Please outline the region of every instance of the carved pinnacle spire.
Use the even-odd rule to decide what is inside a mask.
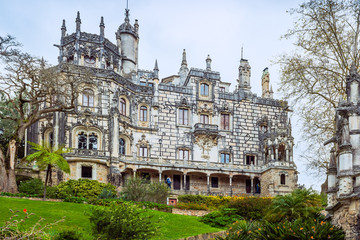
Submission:
[[[100,36],[104,36],[104,31],[105,27],[104,20],[103,16],[101,16],[101,21],[99,26],[100,28]]]
[[[65,19],[63,19],[63,21],[61,29],[61,36],[62,38],[65,37],[66,33],[66,29],[67,31],[65,23]]]
[[[76,32],[80,32],[81,19],[80,18],[80,13],[78,10],[77,15],[77,17],[75,23],[76,21]]]
[[[184,48],[183,50],[182,61],[181,65],[183,66],[187,66],[186,54],[186,50]]]
[[[159,70],[158,65],[157,58],[155,62],[154,70]]]
[[[211,71],[211,63],[212,61],[209,54],[208,55],[206,61],[206,69],[207,71]]]
[[[153,68],[154,73],[154,77],[158,79],[158,75],[159,71],[157,59],[156,58],[154,69]]]

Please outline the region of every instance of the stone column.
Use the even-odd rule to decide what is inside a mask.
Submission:
[[[286,157],[285,161],[288,162],[290,161],[289,150],[287,147],[286,152]]]
[[[55,112],[54,115],[54,119],[53,136],[53,146],[51,146],[55,149],[57,149],[59,145],[59,135],[60,137],[59,128],[59,112]]]
[[[183,190],[187,191],[185,190],[187,190],[186,187],[186,173],[184,173],[183,176]]]
[[[210,190],[210,174],[207,174],[207,187],[208,193],[209,195],[211,191]]]
[[[278,146],[276,146],[275,149],[275,160],[278,161],[278,155],[279,157],[278,152]]]
[[[159,181],[161,184],[162,180],[162,173],[163,172],[159,171]]]
[[[254,194],[254,178],[255,177],[251,176],[251,192],[249,193]]]
[[[113,119],[114,124],[113,125],[112,145],[112,156],[116,158],[120,157],[119,156],[119,123],[118,119],[119,115],[118,114],[114,114]]]
[[[232,177],[230,174],[229,178],[230,192],[230,196],[234,195],[233,194],[232,187]]]
[[[133,177],[136,178],[136,169],[134,169],[133,172]]]
[[[271,159],[269,161],[275,160],[274,159],[275,152],[274,154],[274,149],[271,145],[271,148],[269,148],[269,155]]]
[[[353,192],[353,162],[352,158],[351,145],[348,145],[344,146],[340,146],[340,149],[338,155],[338,159],[339,167],[338,171],[339,187],[338,194],[340,195],[344,195],[349,194]]]

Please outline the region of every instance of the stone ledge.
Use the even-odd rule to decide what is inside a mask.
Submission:
[[[178,239],[179,240],[206,240],[215,239],[217,237],[225,237],[226,235],[226,231],[220,231],[222,232],[208,233],[202,234],[194,236]]]

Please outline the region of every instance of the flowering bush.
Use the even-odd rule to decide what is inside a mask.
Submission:
[[[209,210],[209,208],[206,204],[202,203],[185,203],[179,202],[181,203],[177,203],[176,208],[183,209],[200,210]]]
[[[40,218],[36,223],[25,230],[24,225],[25,221],[31,216],[35,214],[29,213],[27,209],[23,209],[23,214],[18,210],[14,212],[11,208],[10,210],[13,214],[9,219],[4,225],[0,227],[0,239],[16,240],[17,239],[50,239],[50,237],[44,230],[65,220],[63,218],[52,223],[49,223],[43,226],[42,227],[41,222],[45,219]]]

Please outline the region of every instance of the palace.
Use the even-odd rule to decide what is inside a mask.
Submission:
[[[54,113],[52,118],[42,120],[28,129],[27,136],[28,140],[34,142],[45,141],[55,145],[63,144],[74,150],[65,156],[71,167],[71,175],[53,172],[59,181],[82,178],[95,179],[104,182],[110,182],[121,188],[129,177],[138,176],[153,181],[164,182],[167,177],[171,177],[173,193],[237,195],[242,194],[260,194],[265,196],[290,193],[297,185],[297,172],[293,157],[294,140],[291,134],[291,124],[289,119],[287,102],[273,99],[268,68],[264,69],[262,77],[262,97],[252,93],[250,84],[251,68],[248,60],[242,58],[240,62],[236,90],[230,93],[230,83],[222,81],[218,72],[212,70],[210,55],[205,60],[205,69],[188,68],[185,49],[183,50],[179,73],[160,79],[158,63],[155,62],[153,70],[138,70],[139,24],[137,20],[131,25],[127,8],[124,22],[117,28],[115,45],[105,37],[105,24],[101,16],[99,34],[93,34],[81,31],[81,21],[79,11],[76,20],[76,31],[68,35],[64,19],[61,29],[60,45],[54,45],[59,48],[59,65],[66,63],[73,64],[83,75],[91,73],[90,78],[84,78],[74,111]]]

